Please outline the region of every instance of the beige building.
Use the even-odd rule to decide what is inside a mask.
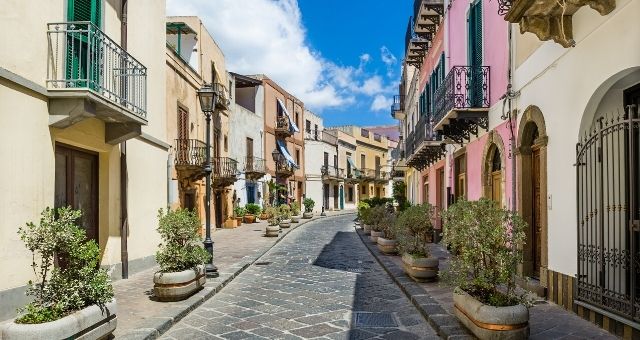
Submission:
[[[336,128],[326,128],[333,137],[334,135],[337,139],[337,143],[338,169],[344,169],[344,175],[342,183],[344,184],[343,191],[344,205],[344,209],[356,209],[358,201],[358,192],[360,179],[356,175],[358,172],[354,162],[357,146],[356,137],[346,132]]]
[[[165,1],[155,0],[121,1],[76,0],[72,1],[58,0],[35,2],[8,0],[2,6],[12,10],[0,12],[0,28],[3,32],[0,59],[0,156],[4,164],[0,181],[0,257],[0,321],[12,317],[17,307],[25,303],[25,284],[33,278],[31,255],[17,236],[17,228],[31,221],[37,222],[44,207],[72,206],[83,211],[81,224],[89,237],[97,241],[101,250],[101,265],[109,268],[112,277],[117,278],[152,266],[159,240],[156,215],[159,208],[167,206],[167,186],[158,184],[167,182],[168,143],[165,110]]]
[[[166,25],[166,67],[167,94],[166,98],[167,130],[167,139],[173,142],[172,154],[172,180],[170,186],[170,206],[197,209],[204,225],[205,218],[204,205],[205,190],[204,169],[205,159],[206,125],[205,116],[200,108],[197,92],[205,84],[212,84],[217,94],[216,109],[212,117],[211,126],[212,187],[212,225],[219,227],[235,227],[232,213],[233,196],[231,186],[236,180],[239,171],[237,160],[229,158],[229,130],[230,100],[228,88],[229,80],[225,64],[225,58],[221,50],[198,17],[168,17]]]

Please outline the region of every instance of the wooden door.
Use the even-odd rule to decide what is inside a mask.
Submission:
[[[246,170],[253,170],[254,166],[254,156],[253,158],[254,152],[254,143],[252,138],[246,138],[246,165],[245,163]]]
[[[491,182],[492,200],[498,204],[500,207],[502,204],[502,172],[500,171],[494,171],[491,175]]]
[[[542,227],[541,222],[541,217],[542,213],[541,208],[541,198],[540,163],[540,149],[535,147],[532,151],[532,189],[532,244],[532,249],[534,253],[532,257],[533,261],[533,271],[532,276],[538,278],[540,273],[541,253],[541,231]]]
[[[337,210],[338,208],[338,203],[339,197],[338,186],[336,185],[334,185],[334,192],[333,190],[334,196],[334,202],[333,209]]]
[[[69,206],[82,211],[82,216],[80,220],[80,225],[85,231],[88,238],[99,242],[98,195],[98,156],[97,154],[58,144],[55,145],[55,188],[54,207],[58,208],[65,206]]]

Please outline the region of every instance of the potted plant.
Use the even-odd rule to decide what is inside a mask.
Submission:
[[[89,338],[108,338],[117,326],[116,310],[113,289],[106,270],[99,268],[100,249],[95,241],[87,239],[85,231],[76,224],[82,215],[81,211],[68,207],[56,209],[47,208],[42,212],[39,224],[29,223],[18,229],[18,235],[32,253],[33,257],[32,267],[38,282],[29,282],[26,294],[33,300],[19,311],[19,316],[11,322],[0,327],[0,339],[30,339],[36,336],[41,339],[67,339],[83,335]]]
[[[515,281],[518,265],[522,263],[523,256],[522,249],[525,237],[524,229],[526,224],[516,213],[502,208],[491,200],[483,198],[478,201],[459,201],[443,212],[444,226],[443,241],[450,247],[456,250],[456,254],[451,259],[449,267],[442,275],[445,280],[456,287],[454,291],[455,314],[462,323],[481,339],[525,339],[529,336],[528,313],[529,300],[515,294]]]
[[[268,222],[266,230],[265,236],[270,237],[277,237],[280,231],[278,212],[278,209],[274,207],[268,207],[264,210],[264,214]]]
[[[303,214],[303,218],[305,219],[309,219],[313,217],[313,209],[315,205],[315,201],[313,199],[309,198],[305,198],[303,201],[303,203],[305,210]]]
[[[267,210],[270,206],[268,204],[264,204],[264,205],[261,211],[259,218],[262,221],[267,221],[269,218],[269,213],[268,215]]]
[[[372,209],[367,203],[367,206],[362,209],[359,213],[360,218],[362,225],[363,231],[365,235],[370,235],[370,234],[374,220],[371,219],[371,215]]]
[[[300,217],[300,204],[297,202],[293,202],[291,205],[291,217],[292,223],[299,223]]]
[[[396,228],[397,214],[393,211],[393,207],[391,207],[391,210],[387,209],[387,212],[379,223],[381,229],[384,235],[377,237],[377,246],[379,250],[385,254],[395,254],[397,251]]]
[[[281,228],[288,228],[290,227],[292,222],[291,217],[291,210],[290,208],[287,204],[283,204],[278,207],[278,211],[280,220],[279,219],[279,224]]]
[[[245,210],[244,221],[246,223],[255,223],[257,215],[260,213],[261,209],[259,205],[254,203],[250,203],[245,206]]]
[[[234,217],[237,222],[238,227],[239,226],[243,224],[242,223],[245,213],[245,208],[243,207],[238,206],[234,208]]]
[[[397,221],[397,236],[399,249],[402,254],[403,267],[406,274],[410,276],[413,280],[420,282],[431,281],[437,279],[439,263],[438,258],[431,257],[428,250],[428,243],[432,240],[433,227],[432,218],[433,220],[434,209],[430,204],[426,203],[421,205],[411,206],[401,213]]]
[[[370,207],[368,203],[362,201],[358,203],[357,208],[357,216],[356,223],[355,221],[356,226],[360,226],[363,227],[364,225],[364,223],[362,221],[362,214],[365,209],[369,209]]]
[[[180,209],[164,213],[163,208],[158,211],[159,225],[157,230],[163,240],[155,256],[156,261],[161,268],[154,276],[154,296],[161,301],[176,301],[185,299],[202,288],[206,282],[204,270],[204,264],[210,261],[210,254],[201,246],[202,241],[199,235],[200,225],[200,220],[195,212],[187,209]]]
[[[380,223],[385,217],[387,213],[387,209],[385,205],[379,205],[372,208],[370,212],[369,218],[371,222],[370,239],[376,245],[378,237],[385,235],[382,230],[382,227]]]

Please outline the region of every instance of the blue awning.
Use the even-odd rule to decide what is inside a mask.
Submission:
[[[351,167],[354,171],[356,176],[358,176],[360,173],[360,171],[355,164],[351,157],[347,157],[347,160]]]
[[[278,98],[276,98],[279,106],[283,113],[288,117],[289,123],[289,128],[291,132],[295,133],[299,132],[299,129],[293,120],[291,116],[283,102]]]
[[[281,140],[277,140],[277,148],[280,153],[284,156],[288,163],[297,169],[299,169],[299,167],[291,155],[288,151],[286,147],[286,144]]]

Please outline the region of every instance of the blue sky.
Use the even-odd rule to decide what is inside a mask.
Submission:
[[[227,70],[243,74],[264,73],[304,102],[307,108],[325,118],[325,125],[355,124],[360,125],[395,124],[390,115],[391,99],[397,92],[404,46],[404,35],[412,4],[410,0],[189,0],[167,0],[167,15],[198,15],[225,54]]]

